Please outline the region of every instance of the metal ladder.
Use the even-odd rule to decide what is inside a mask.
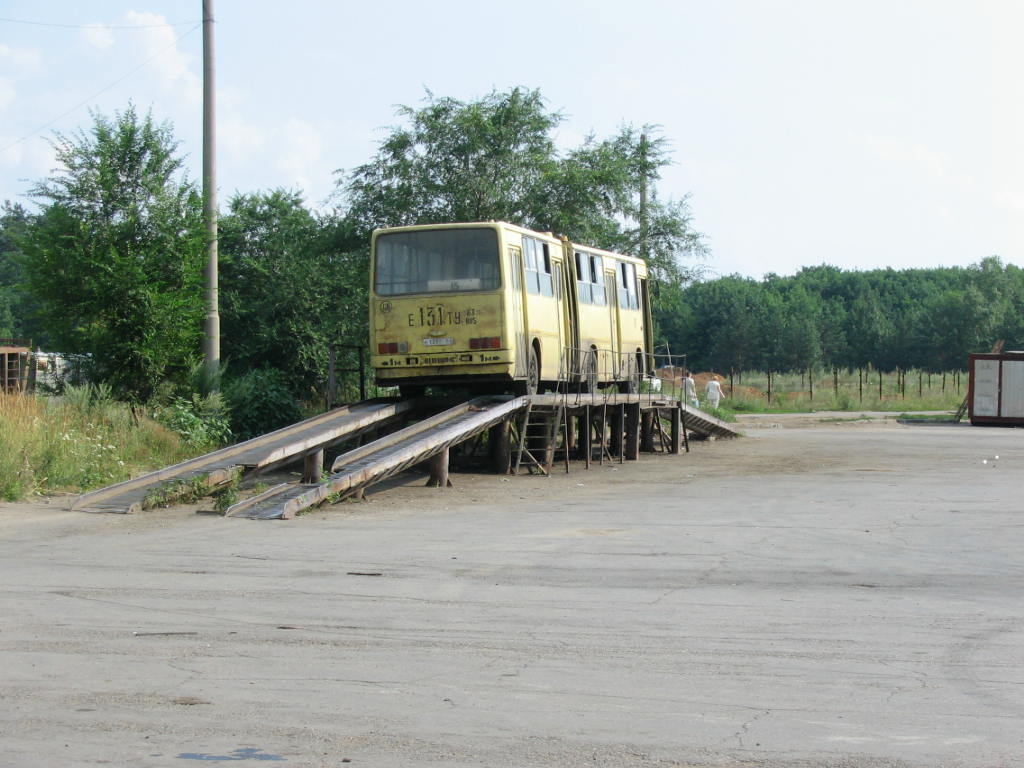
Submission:
[[[518,434],[518,451],[512,474],[519,474],[520,467],[525,465],[530,474],[538,473],[548,476],[552,467],[557,438],[561,434],[564,447],[568,445],[564,402],[560,402],[550,411],[541,411],[534,408],[534,404],[531,400],[516,423]],[[569,467],[568,451],[565,447],[565,460],[566,472]]]

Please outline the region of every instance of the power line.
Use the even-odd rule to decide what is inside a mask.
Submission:
[[[157,24],[123,25],[112,25],[95,23],[87,24],[65,24],[33,21],[0,17],[0,22],[16,24],[58,28],[75,29],[92,29],[97,27],[101,27],[107,29],[143,29],[160,28],[169,26],[174,27],[181,27],[197,23],[193,21],[172,23],[168,22]]]
[[[63,118],[87,104],[125,80],[174,47],[182,40],[202,26],[202,22],[200,22],[178,37],[170,44],[163,48],[121,77],[110,83],[103,88],[64,112],[55,117],[48,122],[10,144],[0,148],[0,153],[6,152],[45,130]]]

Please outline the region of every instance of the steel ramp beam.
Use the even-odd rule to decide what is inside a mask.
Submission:
[[[197,488],[212,489],[233,479],[242,471],[264,470],[299,458],[305,454],[359,434],[385,421],[412,410],[418,403],[414,400],[375,399],[341,407],[264,435],[123,482],[80,495],[69,508],[82,511],[132,513],[140,511],[152,495],[161,490],[165,491],[164,500],[171,501]]]
[[[507,396],[476,398],[340,456],[333,463],[331,476],[318,484],[300,484],[274,489],[252,503],[242,502],[227,509],[227,516],[257,519],[289,519],[299,512],[322,503],[332,497],[340,498],[384,480],[435,455],[443,450],[474,436],[503,420],[527,405],[529,399]]]

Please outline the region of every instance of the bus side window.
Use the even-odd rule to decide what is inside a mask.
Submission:
[[[619,300],[620,306],[624,309],[639,309],[639,297],[637,287],[635,265],[621,261],[619,264],[619,271],[621,275],[622,289]]]
[[[538,258],[538,269],[540,293],[545,296],[553,296],[551,259],[550,258],[549,247],[547,243],[541,244],[542,252],[542,258]]]
[[[593,254],[590,258],[593,276],[592,303],[596,305],[604,306],[606,302],[604,283],[604,274],[602,258]]]
[[[577,251],[575,254],[577,270],[577,282],[578,294],[580,303],[593,304],[590,266],[591,262],[587,255]]]
[[[541,293],[540,278],[538,271],[537,242],[531,238],[523,237],[523,250],[525,259],[526,287],[528,293],[537,294]]]

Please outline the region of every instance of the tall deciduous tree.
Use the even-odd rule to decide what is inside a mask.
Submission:
[[[230,373],[268,367],[285,373],[297,397],[306,397],[327,377],[329,346],[366,338],[366,252],[343,224],[332,218],[318,216],[305,207],[301,193],[278,190],[272,192],[236,195],[229,201],[229,212],[220,218],[222,349]]]
[[[24,272],[17,242],[22,236],[31,218],[23,206],[6,201],[0,211],[0,337],[32,338],[35,343],[46,343],[33,321],[34,311],[34,302],[24,288]]]
[[[29,286],[40,303],[47,328],[60,351],[88,354],[94,375],[111,384],[120,395],[137,400],[146,400],[160,381],[184,371],[198,352],[203,319],[202,274],[204,247],[200,196],[183,171],[170,123],[157,124],[150,113],[141,118],[132,106],[112,119],[94,112],[92,129],[69,136],[58,133],[52,143],[59,167],[52,176],[36,184],[30,192],[43,209],[27,228],[22,243]]]
[[[429,95],[423,108],[400,107],[399,114],[408,125],[393,128],[374,158],[338,182],[349,220],[367,232],[378,226],[501,219],[536,229],[554,231],[578,242],[650,257],[656,279],[678,283],[690,275],[679,259],[705,252],[701,236],[692,229],[687,200],[661,203],[653,189],[660,170],[670,162],[666,140],[627,126],[608,140],[587,139],[582,146],[560,155],[552,134],[563,118],[547,109],[539,92],[517,88],[505,93],[494,92],[473,103]],[[641,217],[641,187],[649,185],[647,206]]]

